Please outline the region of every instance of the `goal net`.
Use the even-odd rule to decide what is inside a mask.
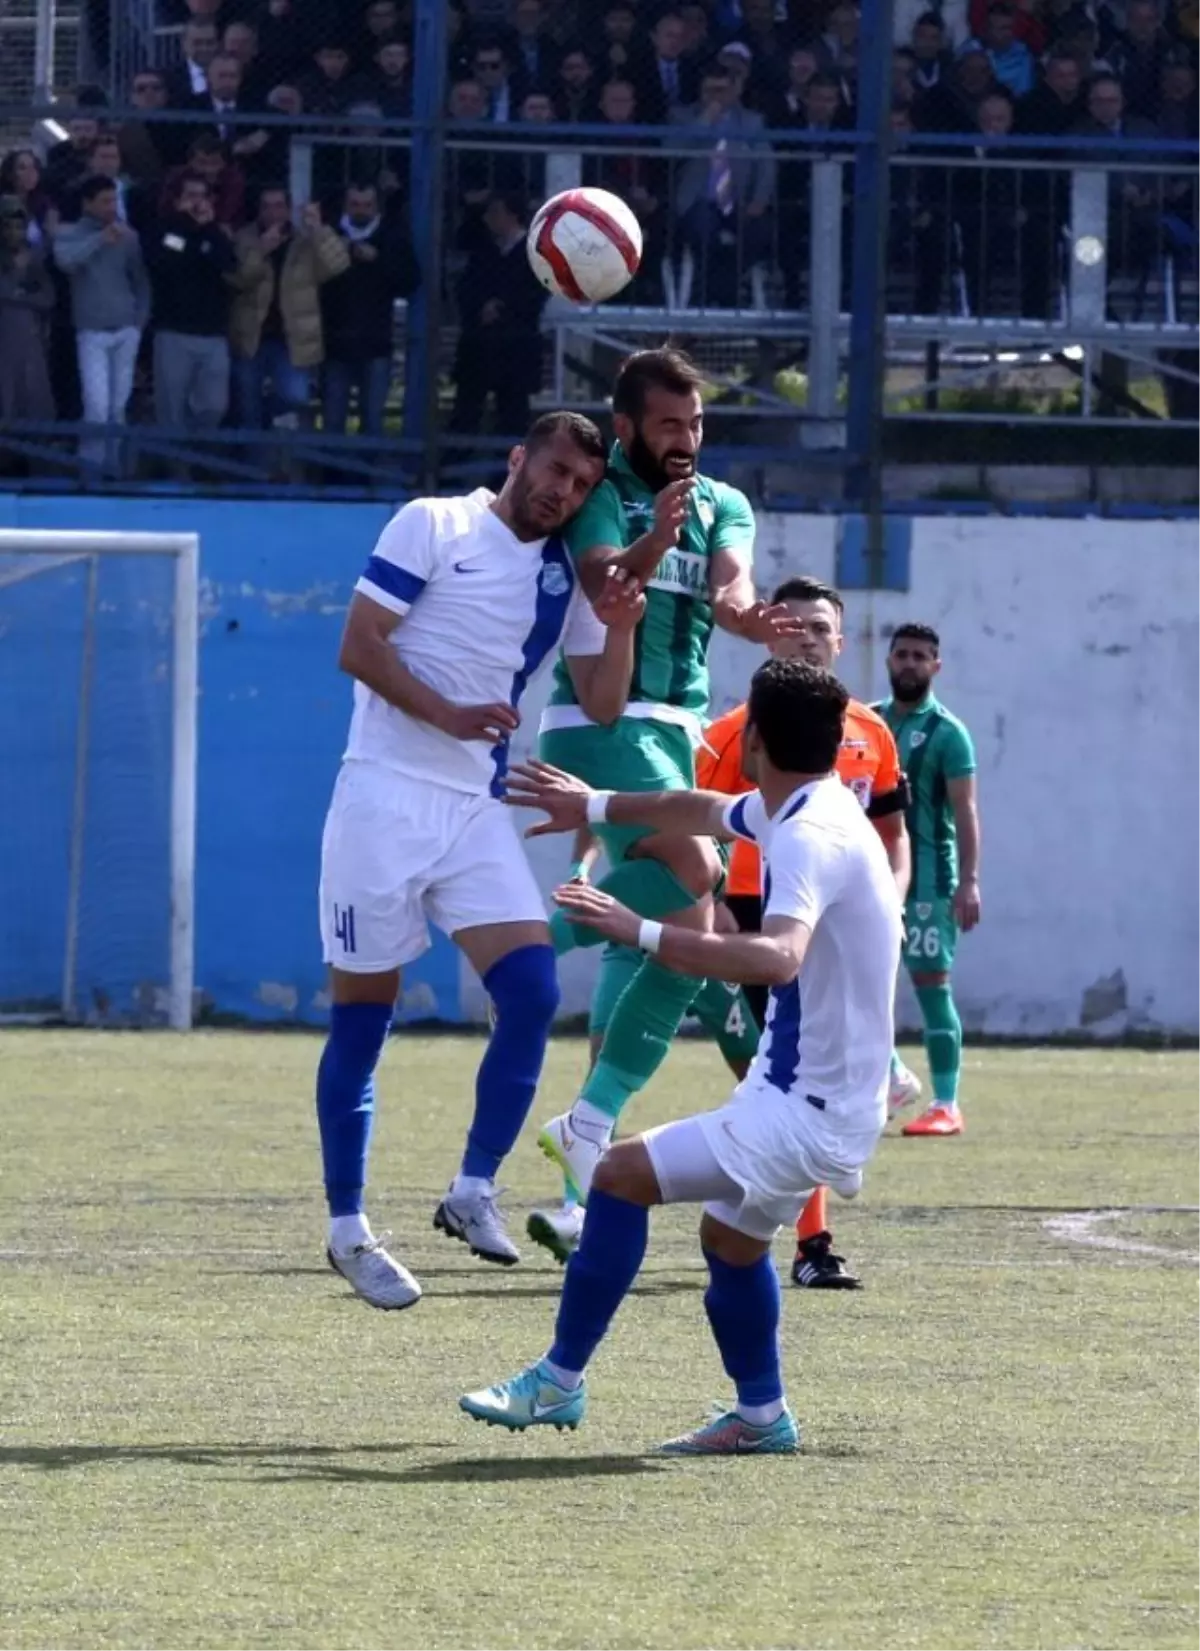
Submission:
[[[86,1024],[191,1026],[193,986],[198,539],[191,535],[30,531],[0,530],[0,1021],[62,1020]]]

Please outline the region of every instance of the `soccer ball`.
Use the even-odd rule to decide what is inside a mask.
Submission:
[[[642,234],[632,210],[617,196],[596,188],[578,188],[560,193],[546,202],[536,214],[529,228],[527,247],[530,264],[539,281],[552,293],[579,303],[594,303],[609,299],[621,291],[638,271],[642,253]]]

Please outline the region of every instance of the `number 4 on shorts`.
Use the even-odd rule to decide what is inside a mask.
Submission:
[[[354,954],[356,950],[354,909],[352,905],[342,908],[335,903],[333,932],[337,940],[341,942],[344,953]]]

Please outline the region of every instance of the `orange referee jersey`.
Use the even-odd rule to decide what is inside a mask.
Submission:
[[[853,790],[870,817],[877,818],[904,809],[906,797],[894,735],[880,716],[866,705],[851,698],[846,711],[843,739],[835,768],[841,779]],[[742,772],[742,740],[748,707],[743,703],[712,723],[705,732],[704,744],[696,754],[697,788],[738,795],[753,788]],[[726,888],[728,894],[758,896],[761,892],[760,853],[755,845],[740,839],[733,843]]]

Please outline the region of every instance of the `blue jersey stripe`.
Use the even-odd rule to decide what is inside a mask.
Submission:
[[[766,1077],[770,1084],[785,1093],[790,1093],[798,1072],[802,1013],[799,980],[795,979],[786,985],[771,989],[769,1023],[770,1043],[766,1053],[767,1066]],[[780,824],[794,817],[803,806],[809,793],[805,792],[781,817]],[[770,871],[764,860],[763,889],[764,915],[770,900]]]
[[[729,821],[730,829],[749,841],[757,841],[746,825],[745,816],[746,810],[751,794],[739,798],[729,813]]]
[[[362,577],[395,599],[410,604],[422,593],[427,581],[374,553],[369,559]]]
[[[533,622],[523,645],[521,666],[514,675],[509,695],[510,703],[516,708],[530,678],[561,639],[575,585],[573,565],[563,540],[556,535],[546,540],[542,550],[542,570],[539,577]],[[492,796],[503,796],[503,781],[508,767],[509,741],[505,738],[493,747],[491,753],[494,770],[490,788]]]

